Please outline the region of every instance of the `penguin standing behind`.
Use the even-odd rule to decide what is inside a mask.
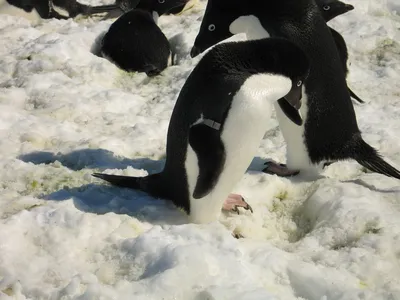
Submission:
[[[299,172],[314,176],[320,172],[325,163],[343,160],[353,159],[369,170],[395,178],[400,179],[400,171],[385,162],[376,150],[364,141],[358,126],[354,109],[348,90],[345,75],[336,46],[329,29],[319,9],[314,0],[251,0],[243,1],[221,0],[208,0],[204,16],[191,53],[192,58],[213,45],[238,33],[246,33],[248,39],[257,39],[269,37],[284,37],[298,45],[309,57],[311,66],[309,75],[304,85],[301,112],[304,122],[298,127],[279,106],[275,105],[278,122],[287,146],[287,167],[274,162],[269,163],[265,171],[273,170],[275,174],[282,176],[290,176]]]
[[[95,173],[93,176],[103,179],[115,185],[144,191],[153,196],[170,200],[189,215],[189,221],[195,223],[207,223],[217,220],[222,209],[238,211],[238,207],[252,210],[241,195],[229,194],[245,172],[251,161],[268,126],[274,101],[285,101],[295,109],[300,107],[302,85],[308,73],[309,67],[308,57],[296,45],[284,39],[263,39],[255,41],[234,42],[217,45],[201,59],[186,81],[175,104],[168,128],[166,162],[162,172],[142,177],[130,177]]]
[[[354,9],[354,6],[342,2],[337,0],[317,0],[316,2],[319,7],[324,18],[326,22],[327,22],[340,15],[350,11]],[[348,52],[346,44],[344,39],[341,34],[332,28],[328,26],[330,30],[338,51],[342,65],[345,71],[346,77],[347,77],[349,71],[347,66],[348,56]],[[361,99],[348,87],[348,90],[351,96],[356,100],[361,103],[366,103]]]
[[[173,59],[169,41],[157,25],[150,12],[140,9],[134,9],[124,14],[113,23],[102,39],[100,53],[106,58],[113,62],[120,68],[128,72],[145,72],[149,77],[158,75],[166,68],[173,64]]]
[[[79,14],[86,15],[108,12],[116,9],[117,5],[110,5],[96,6],[94,7],[82,4],[74,0],[0,0],[0,14],[6,14],[24,17],[32,21],[37,22],[43,19],[49,19],[53,18],[60,19],[66,19],[75,17]]]

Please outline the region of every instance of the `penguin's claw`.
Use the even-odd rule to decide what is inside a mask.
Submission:
[[[237,239],[245,238],[244,237],[242,234],[238,233],[232,233],[232,236]]]
[[[281,176],[279,177],[289,177],[298,175],[301,172],[298,170],[289,170],[285,164],[280,164],[272,161],[268,161],[263,164],[267,166],[262,171],[269,174]]]
[[[252,208],[245,200],[241,195],[235,194],[230,194],[223,204],[223,208],[224,210],[236,212],[238,214],[240,214],[239,209],[240,206],[246,210],[250,210],[252,214],[253,213],[253,209]]]

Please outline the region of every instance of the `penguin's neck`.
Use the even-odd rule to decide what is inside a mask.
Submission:
[[[271,36],[267,31],[262,25],[260,21],[257,16],[251,15],[241,16],[231,23],[229,30],[233,34],[245,33],[248,40],[254,40],[258,39],[267,38]]]

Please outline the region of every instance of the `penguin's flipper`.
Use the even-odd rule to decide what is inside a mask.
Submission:
[[[282,98],[278,100],[278,103],[280,107],[286,116],[294,123],[299,126],[301,126],[303,122],[303,121],[299,113],[299,111],[292,106],[283,98]]]
[[[226,157],[225,150],[220,134],[220,131],[202,123],[195,125],[190,128],[189,137],[189,143],[196,154],[198,159],[199,173],[193,195],[195,199],[203,198],[213,189],[217,182],[224,165]]]
[[[124,14],[124,10],[119,7],[117,8],[116,8],[108,12],[102,19],[103,20],[110,19],[114,19],[119,17]]]
[[[115,10],[121,10],[119,6],[120,5],[114,4],[110,5],[92,6],[87,6],[84,10],[83,8],[83,13],[86,15],[98,14],[108,12],[110,13],[114,11]]]
[[[356,100],[360,103],[364,103],[366,102],[361,99],[348,87],[348,90],[352,98],[354,98]]]

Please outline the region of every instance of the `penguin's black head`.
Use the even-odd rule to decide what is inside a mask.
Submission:
[[[30,0],[6,0],[9,4],[24,10],[26,12],[31,12],[34,8],[34,1]]]
[[[151,12],[155,11],[160,16],[175,8],[185,6],[188,1],[189,0],[140,0],[140,1],[136,7],[140,9],[146,10]]]
[[[318,12],[318,9],[313,0],[208,0],[207,4],[198,35],[197,36],[190,54],[192,58],[203,52],[208,48],[232,36],[237,33],[242,32],[239,28],[250,28],[261,27],[267,32],[269,36],[276,36],[279,29],[285,23],[293,22],[297,24],[302,24],[303,19],[308,16],[310,8]]]
[[[267,53],[268,57],[262,57],[260,52],[258,55],[259,64],[264,64],[264,68],[269,72],[284,76],[290,79],[292,84],[291,89],[288,94],[283,99],[293,107],[291,109],[282,107],[282,102],[279,103],[285,114],[294,122],[299,125],[301,125],[301,119],[296,111],[292,111],[294,107],[297,111],[301,106],[302,88],[308,76],[310,69],[310,62],[309,58],[303,50],[294,43],[282,38],[268,38],[270,39],[258,40],[262,43],[266,45]]]
[[[326,22],[327,22],[338,16],[348,12],[354,9],[354,6],[345,3],[337,0],[317,0],[316,2],[321,11],[322,14]]]
[[[246,6],[246,1],[241,1],[241,3],[236,0],[231,1],[227,0],[208,0],[207,4],[200,28],[199,32],[195,40],[194,45],[191,50],[190,55],[193,58],[204,51],[208,48],[234,35],[232,34],[229,28],[230,26],[237,18],[245,13],[242,8],[242,4]]]

